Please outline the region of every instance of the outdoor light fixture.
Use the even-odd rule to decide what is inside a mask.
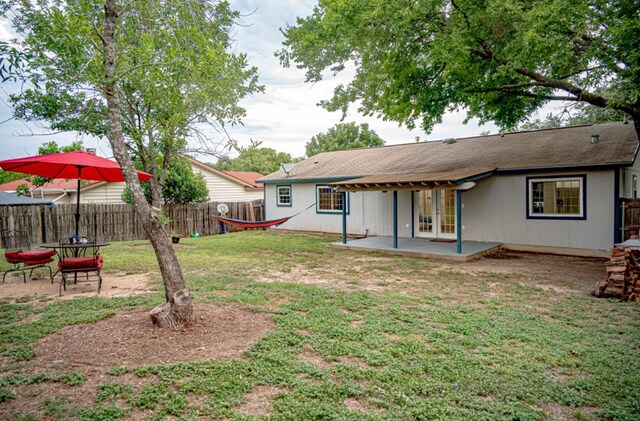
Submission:
[[[600,141],[599,140],[600,135],[596,133],[595,133],[591,135],[591,142],[592,144],[596,144]]]

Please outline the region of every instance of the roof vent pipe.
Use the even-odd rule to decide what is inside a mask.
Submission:
[[[443,140],[443,144],[452,144],[456,142],[455,138],[448,138]]]
[[[591,142],[592,144],[596,144],[600,141],[599,140],[600,135],[596,133],[591,135]]]
[[[415,140],[416,142],[420,142],[420,136],[415,136]]]

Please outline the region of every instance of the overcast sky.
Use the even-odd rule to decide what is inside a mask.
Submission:
[[[305,143],[314,135],[327,130],[340,121],[341,113],[331,113],[316,105],[320,100],[330,98],[334,88],[338,83],[348,81],[346,76],[332,77],[312,85],[304,83],[304,72],[295,68],[283,68],[273,53],[281,48],[283,37],[279,30],[289,24],[293,25],[297,16],[308,16],[316,2],[312,0],[231,0],[232,7],[243,14],[234,35],[237,50],[247,53],[250,64],[258,68],[261,83],[265,86],[265,93],[246,98],[240,103],[247,109],[247,116],[243,119],[244,125],[228,128],[229,135],[243,145],[248,145],[251,139],[262,141],[263,145],[298,156],[303,155]],[[79,138],[83,140],[86,147],[96,147],[100,155],[111,156],[108,141],[78,136],[73,133],[50,135],[33,135],[46,133],[46,124],[27,124],[12,120],[0,125],[0,159],[4,159],[35,154],[39,145],[46,141],[55,140],[60,144],[69,143]],[[496,133],[496,127],[490,124],[480,127],[473,121],[463,126],[464,115],[460,113],[446,115],[443,122],[428,135],[418,129],[410,131],[394,122],[386,122],[381,119],[363,117],[353,109],[344,121],[366,122],[389,144],[412,142],[418,135],[422,140],[472,136],[486,130]],[[11,110],[6,100],[9,93],[18,91],[19,85],[6,83],[1,86],[0,122],[11,117]],[[9,35],[6,25],[0,25],[0,39],[7,39]],[[219,134],[212,133],[213,138],[222,138]],[[206,161],[212,158],[201,158]]]

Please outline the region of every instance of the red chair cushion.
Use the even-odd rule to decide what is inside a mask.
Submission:
[[[23,264],[28,266],[31,265],[39,265],[48,263],[53,262],[54,259],[50,257],[47,257],[49,258],[30,260],[25,260],[22,262]]]
[[[20,257],[24,260],[40,260],[49,258],[55,255],[55,250],[27,250],[20,253]]]
[[[7,262],[12,263],[20,263],[24,260],[18,255],[23,251],[20,250],[16,250],[18,251],[9,251],[5,252],[5,258]]]
[[[83,269],[92,270],[100,270],[102,267],[103,260],[102,256],[96,255],[97,256],[83,257],[70,257],[62,259],[58,263],[59,268],[63,270],[85,270]]]

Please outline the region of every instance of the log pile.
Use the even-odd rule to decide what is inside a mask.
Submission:
[[[612,258],[606,263],[607,273],[607,278],[599,282],[595,290],[592,294],[597,297],[616,298],[629,302],[630,301],[636,302],[640,301],[640,275],[638,267],[640,263],[640,250],[636,250],[622,247],[617,247],[612,250]]]

